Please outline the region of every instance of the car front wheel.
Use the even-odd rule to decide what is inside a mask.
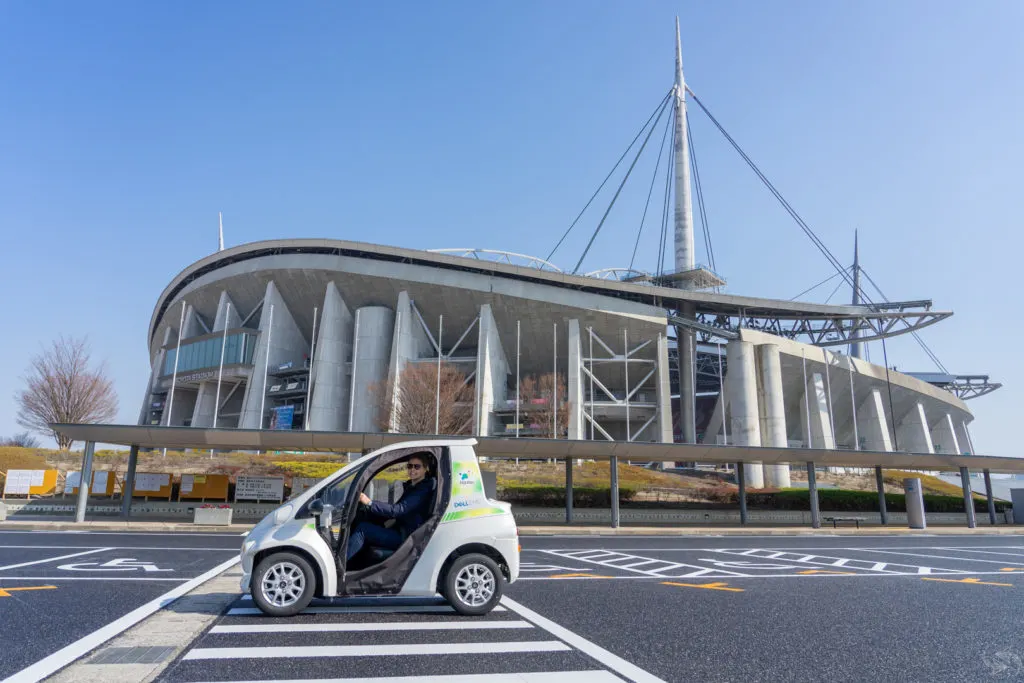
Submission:
[[[254,572],[251,590],[254,602],[266,614],[277,617],[294,615],[305,609],[313,598],[316,582],[314,571],[306,559],[296,553],[283,552],[270,555],[261,561]]]
[[[504,578],[496,563],[490,558],[481,554],[469,554],[457,558],[450,566],[444,580],[444,596],[454,609],[461,614],[469,616],[480,616],[489,613],[500,601],[503,590]]]

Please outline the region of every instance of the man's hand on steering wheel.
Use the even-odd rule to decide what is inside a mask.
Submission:
[[[370,505],[372,501],[365,493],[359,493],[359,502],[364,505]]]

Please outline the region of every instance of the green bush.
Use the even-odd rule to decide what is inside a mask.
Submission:
[[[523,506],[536,507],[565,507],[565,486],[537,485],[518,483],[513,485],[503,485],[498,487],[497,496],[499,500]],[[606,487],[573,487],[573,503],[575,507],[594,508],[608,508],[611,503],[611,490]],[[619,487],[619,502],[629,502],[635,495],[637,490],[627,487]]]
[[[819,503],[821,511],[842,512],[870,512],[878,510],[878,493],[869,491],[858,491],[835,489],[819,489]],[[786,489],[773,493],[748,493],[748,506],[752,508],[784,510],[808,510],[810,505],[809,492],[805,489]],[[963,497],[927,494],[923,498],[926,512],[943,513],[964,512]],[[905,495],[892,493],[885,494],[887,510],[894,512],[906,512]],[[987,501],[975,499],[975,511],[980,512],[987,512]],[[1010,505],[1001,501],[995,502],[997,512],[1003,512]]]

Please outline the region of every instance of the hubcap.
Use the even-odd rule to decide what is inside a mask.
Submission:
[[[292,562],[283,561],[272,565],[265,574],[261,583],[261,589],[264,599],[272,605],[279,607],[288,607],[297,601],[303,593],[306,585],[305,577],[301,569]]]
[[[456,577],[455,584],[457,596],[461,602],[472,607],[478,607],[487,603],[494,596],[496,579],[492,571],[487,567],[481,564],[469,564],[461,569]]]

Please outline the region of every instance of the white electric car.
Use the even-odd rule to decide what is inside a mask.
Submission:
[[[314,597],[385,595],[414,596],[442,596],[462,615],[484,615],[495,607],[501,597],[504,584],[516,581],[519,571],[519,535],[509,504],[487,499],[472,439],[405,442],[382,448],[353,462],[270,513],[246,535],[241,554],[243,592],[250,592],[256,605],[269,616],[290,616],[302,611]],[[375,476],[415,455],[424,456],[434,467],[428,467],[436,478],[432,506],[424,524],[410,533],[396,550],[366,547],[346,565],[345,557],[349,534],[365,513],[357,498]]]

